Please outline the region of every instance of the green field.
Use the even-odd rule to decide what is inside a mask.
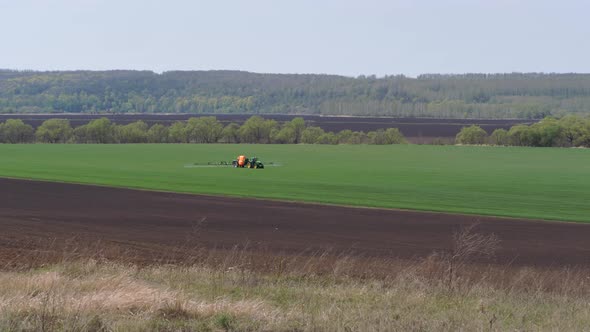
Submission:
[[[401,145],[395,146],[380,146],[264,145],[177,145],[171,144],[145,145],[0,145],[0,176],[74,182],[181,192],[255,197],[377,207],[396,208],[577,221],[590,221],[590,151],[582,149],[478,147]],[[272,161],[281,165],[260,170],[225,168],[185,167],[192,164],[213,161],[230,160],[240,153],[255,154],[265,161]]]

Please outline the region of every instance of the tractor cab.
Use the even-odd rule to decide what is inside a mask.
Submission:
[[[252,157],[254,158],[250,159],[243,155],[241,155],[236,158],[236,160],[232,161],[232,166],[238,168],[253,168],[257,169],[260,168],[264,168],[263,162],[259,161],[257,157]]]

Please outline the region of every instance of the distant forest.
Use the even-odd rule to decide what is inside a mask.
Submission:
[[[590,74],[506,74],[422,75],[416,78],[401,76],[387,76],[382,78],[361,76],[355,78],[331,75],[301,74],[260,74],[236,71],[173,71],[160,74],[148,71],[63,71],[47,72],[0,70],[0,113],[179,113],[212,114],[236,113],[253,114],[310,114],[409,117],[504,119],[508,118],[535,119],[574,113],[582,115],[590,114]]]

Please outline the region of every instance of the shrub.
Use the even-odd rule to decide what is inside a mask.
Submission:
[[[456,142],[460,144],[484,144],[487,137],[487,132],[477,125],[473,125],[468,127],[463,127],[456,137]]]

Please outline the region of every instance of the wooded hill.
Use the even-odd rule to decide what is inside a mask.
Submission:
[[[507,118],[540,119],[549,115],[560,116],[569,113],[590,114],[590,74],[504,74],[422,75],[416,78],[401,76],[389,76],[381,78],[360,76],[356,78],[331,75],[299,74],[260,74],[236,71],[173,71],[160,74],[148,71],[67,71],[45,72],[0,70],[0,113],[90,112],[177,113],[213,114],[231,113],[262,114],[278,113],[292,114],[361,115],[403,117],[464,118]]]

